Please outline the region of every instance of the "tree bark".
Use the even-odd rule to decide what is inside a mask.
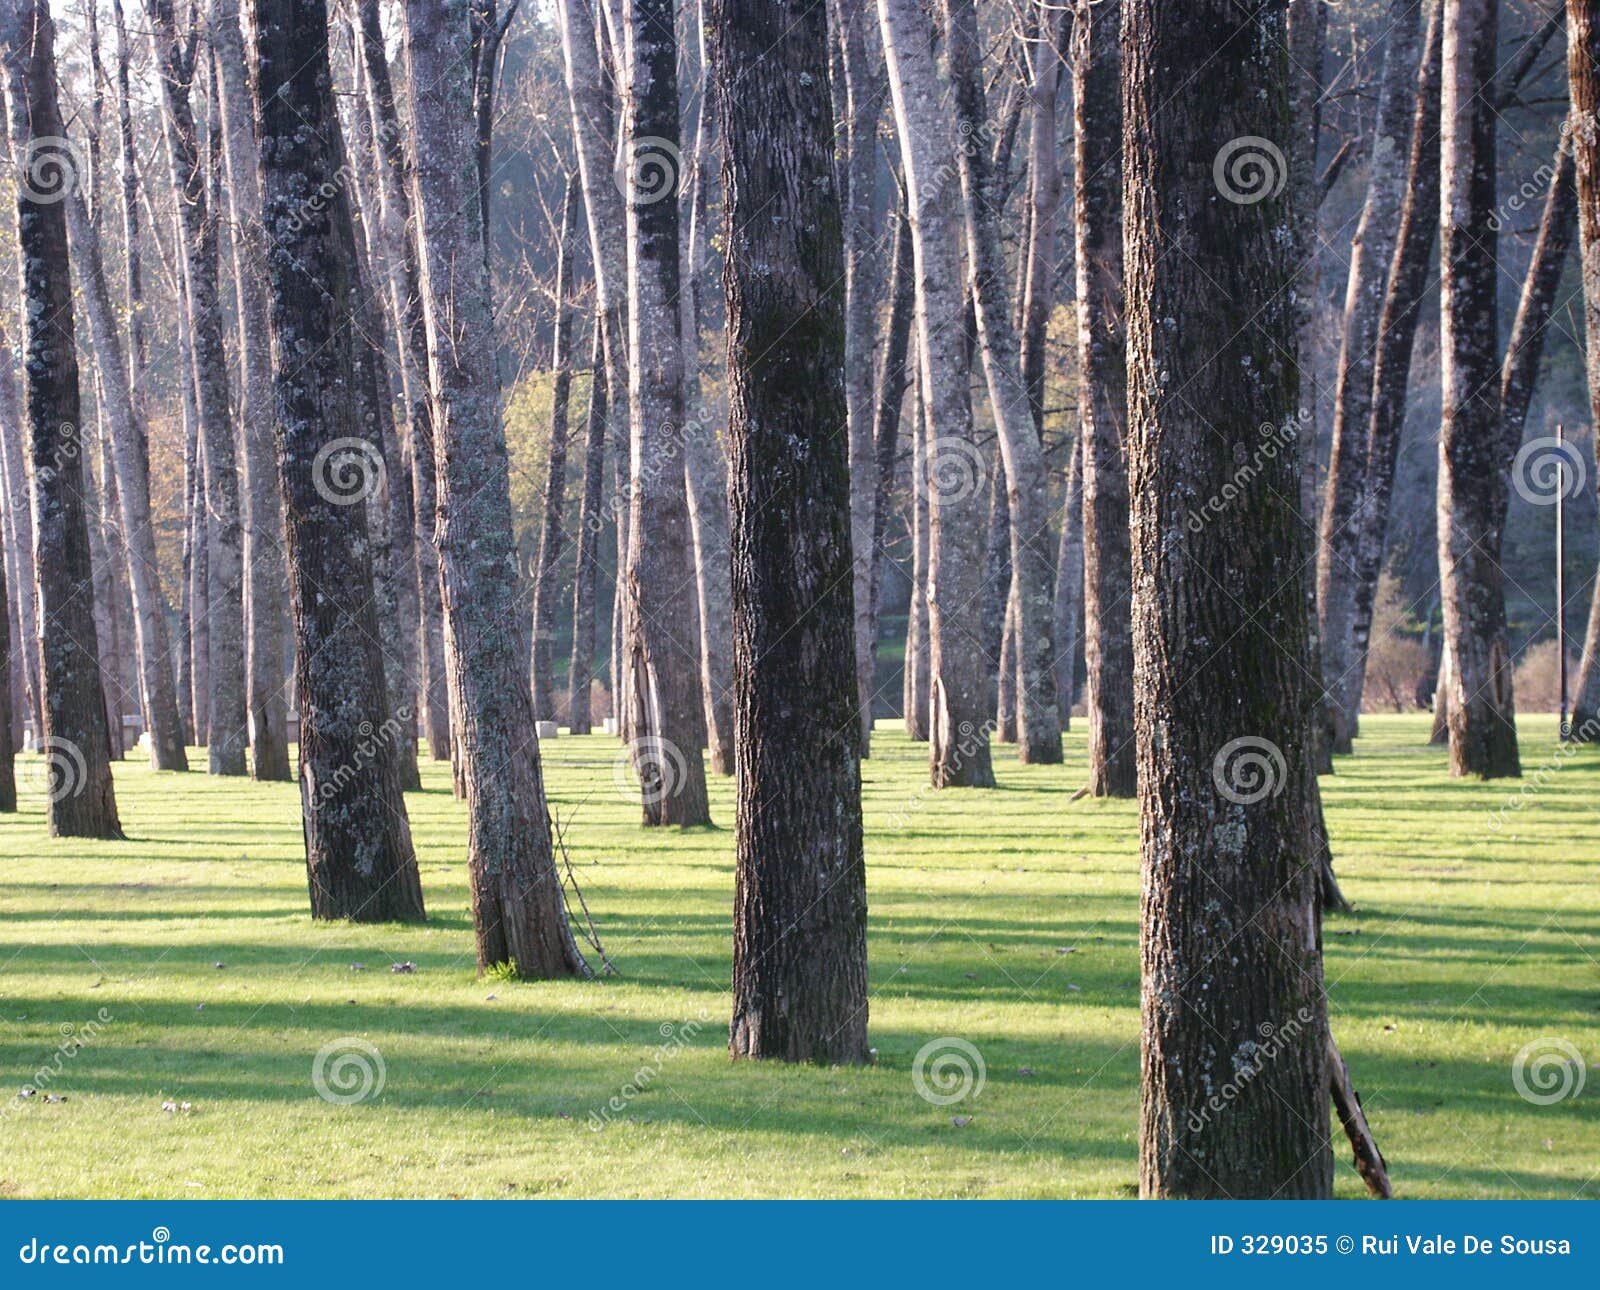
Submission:
[[[1585,370],[1593,423],[1600,426],[1600,0],[1567,0],[1568,75],[1571,97],[1569,129],[1576,168],[1579,216],[1581,278],[1584,300],[1586,343]],[[1588,742],[1600,738],[1600,587],[1597,583],[1589,614],[1571,722],[1573,736]],[[1600,496],[1600,437],[1596,437],[1596,490]]]
[[[1443,357],[1443,412],[1439,447],[1438,544],[1446,649],[1451,657],[1448,715],[1452,774],[1494,778],[1520,775],[1513,686],[1500,555],[1508,485],[1499,394],[1500,364],[1496,302],[1496,111],[1490,96],[1496,67],[1499,0],[1444,0],[1441,167],[1441,346]]]
[[[913,380],[913,446],[910,465],[912,550],[911,579],[903,670],[903,710],[907,734],[913,742],[927,742],[930,738],[931,643],[929,639],[928,586],[929,551],[931,543],[926,464],[928,429],[919,353]]]
[[[11,670],[13,657],[9,637],[10,607],[4,553],[0,551],[0,630],[7,630],[4,649],[0,649],[0,813],[14,813],[18,808],[15,776],[15,754],[17,747],[14,737]]]
[[[1079,641],[1085,585],[1083,479],[1083,441],[1081,435],[1074,444],[1069,462],[1059,535],[1054,611],[1056,624],[1058,685],[1064,711],[1070,713],[1076,702],[1076,658]]]
[[[58,107],[52,18],[43,0],[19,0],[0,10],[0,46],[4,46],[10,133],[18,174],[16,217],[24,317],[24,398],[31,476],[43,714],[40,748],[48,763],[47,820],[51,837],[122,838],[110,767],[108,733],[101,685],[85,495],[84,448],[66,222],[61,200],[83,180],[63,142],[65,131]]]
[[[568,696],[569,728],[574,735],[591,733],[591,694],[596,636],[598,546],[606,529],[603,510],[609,406],[609,387],[602,318],[595,316],[591,354],[591,379],[586,413],[583,488],[576,545],[572,611],[573,633]]]
[[[929,525],[926,591],[930,647],[929,680],[930,781],[934,787],[994,787],[986,699],[986,668],[981,649],[983,459],[976,443],[968,394],[960,247],[948,184],[948,135],[935,133],[949,124],[928,46],[928,22],[916,0],[877,0],[912,222],[919,306],[917,316],[924,428],[924,469],[915,486],[928,496]]]
[[[413,76],[417,148],[415,177],[439,496],[439,544],[451,682],[469,813],[469,867],[480,970],[506,962],[522,977],[589,975],[569,927],[554,857],[530,692],[520,660],[507,455],[499,405],[495,339],[479,226],[472,199],[475,181],[468,0],[405,0],[405,41]]]
[[[726,149],[724,169],[730,430],[738,786],[733,991],[730,1050],[733,1056],[830,1063],[868,1063],[866,901],[860,798],[859,696],[851,668],[856,649],[847,396],[843,213],[832,164],[833,136],[825,10],[807,0],[712,0],[717,105]]]
[[[10,363],[0,363],[0,464],[5,482],[4,538],[12,574],[13,612],[17,622],[18,660],[22,665],[24,712],[38,738],[43,728],[42,663],[38,628],[37,583],[32,507],[25,459],[28,438],[24,408]],[[0,344],[11,353],[15,344],[0,321]]]
[[[1141,1193],[1148,1197],[1329,1197],[1332,1189],[1325,1001],[1320,950],[1318,860],[1308,844],[1317,786],[1309,739],[1312,708],[1297,452],[1276,453],[1237,493],[1225,524],[1190,525],[1195,496],[1219,495],[1259,442],[1259,426],[1292,424],[1297,404],[1292,239],[1281,236],[1293,213],[1265,148],[1248,187],[1238,166],[1240,138],[1287,139],[1291,127],[1283,6],[1241,7],[1226,0],[1124,0],[1125,241],[1134,589],[1135,706],[1143,848]],[[1238,1095],[1217,1106],[1225,1087]]]

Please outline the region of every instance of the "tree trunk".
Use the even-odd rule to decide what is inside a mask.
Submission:
[[[733,1056],[827,1063],[868,1063],[866,903],[860,796],[859,693],[853,679],[854,635],[850,441],[837,430],[847,422],[843,214],[832,165],[833,129],[825,10],[804,0],[712,0],[717,104],[725,146],[728,343],[738,786],[733,988],[730,1050]]]
[[[1292,218],[1276,148],[1241,157],[1238,139],[1289,137],[1289,87],[1282,6],[1242,8],[1225,0],[1124,0],[1125,208],[1136,699],[1143,860],[1141,1192],[1147,1197],[1328,1198],[1332,1189],[1325,1003],[1319,932],[1318,858],[1308,845],[1317,786],[1309,739],[1312,708],[1297,452],[1277,453],[1236,493],[1226,524],[1190,525],[1195,497],[1218,496],[1259,443],[1259,426],[1292,424],[1298,402],[1292,240],[1280,235]]]
[[[24,422],[25,413],[10,363],[0,363],[0,466],[5,482],[4,539],[10,572],[18,651],[24,702],[22,711],[14,715],[14,720],[26,715],[38,737],[43,725],[42,671],[38,625],[33,518],[25,458],[27,433]],[[15,343],[0,322],[0,344],[11,353]]]
[[[413,74],[419,238],[432,389],[439,496],[439,537],[453,711],[457,718],[469,816],[469,867],[480,970],[506,962],[523,978],[589,974],[570,931],[553,852],[538,744],[533,736],[531,694],[520,661],[507,455],[499,405],[495,337],[479,228],[471,199],[475,182],[468,0],[405,0],[405,42]]]
[[[1122,293],[1121,116],[1118,104],[1120,0],[1080,2],[1074,14],[1072,50],[1075,133],[1074,193],[1082,461],[1083,621],[1089,730],[1089,791],[1096,796],[1132,798],[1137,790],[1133,719],[1129,506],[1125,434],[1127,407]]]
[[[1585,368],[1593,423],[1600,426],[1600,0],[1567,0],[1568,75],[1571,94],[1570,136],[1576,166],[1583,297],[1587,338]],[[1571,722],[1573,737],[1590,743],[1600,738],[1600,587],[1597,583],[1589,615]],[[1596,465],[1600,468],[1600,437],[1596,436]],[[1596,469],[1596,489],[1600,493],[1600,469]]]
[[[14,737],[12,698],[12,661],[14,657],[8,635],[0,652],[0,813],[14,813],[17,809],[17,791],[15,777],[15,754],[17,747]],[[11,619],[5,560],[0,552],[0,629],[4,629]]]
[[[1508,487],[1499,392],[1500,361],[1496,307],[1496,112],[1492,99],[1499,17],[1498,0],[1444,0],[1441,168],[1442,195],[1441,344],[1443,359],[1443,412],[1439,447],[1438,544],[1446,645],[1452,661],[1448,699],[1452,774],[1494,778],[1520,775],[1513,686],[1500,555]]]
[[[985,660],[972,644],[981,635],[983,457],[976,443],[968,394],[960,247],[948,184],[948,135],[934,133],[949,123],[928,45],[928,22],[916,0],[877,0],[912,222],[919,307],[917,317],[924,427],[924,471],[915,477],[917,490],[928,495],[929,526],[926,592],[930,649],[929,678],[930,781],[934,787],[994,787],[986,702]]]
[[[596,607],[598,568],[598,545],[604,533],[603,502],[609,408],[608,394],[609,380],[604,349],[603,320],[596,315],[591,348],[591,377],[586,415],[583,487],[577,536],[573,590],[573,639],[568,673],[568,724],[573,735],[591,733],[591,692],[596,641]]]
[[[1032,121],[1028,167],[1029,193],[1029,233],[1021,296],[1020,363],[1037,433],[1043,434],[1046,353],[1049,319],[1055,300],[1057,229],[1063,185],[1057,146],[1057,108],[1062,66],[1060,35],[1069,17],[1064,9],[1057,18],[1054,0],[1036,0],[1038,31],[1030,56]],[[1058,655],[1063,643],[1057,640]]]
[[[4,46],[11,137],[19,178],[16,209],[24,319],[23,370],[34,526],[43,713],[41,748],[48,768],[47,817],[51,837],[122,838],[110,767],[108,736],[100,678],[85,497],[84,446],[65,215],[61,199],[80,182],[72,153],[66,149],[57,96],[53,23],[43,0],[18,0],[0,11],[0,46]]]
[[[912,548],[911,579],[903,671],[903,710],[907,734],[913,742],[927,742],[930,738],[930,688],[931,649],[927,595],[930,541],[930,516],[926,470],[927,418],[919,353],[913,380],[913,447],[910,471]]]
[[[627,154],[623,169],[628,208],[630,328],[631,454],[625,645],[622,683],[632,755],[640,783],[645,825],[700,825],[710,823],[703,756],[700,662],[693,595],[696,586],[685,475],[679,458],[685,447],[682,363],[676,300],[681,286],[678,213],[674,195],[680,162],[675,32],[670,0],[629,0],[627,7]]]
[[[1054,608],[1056,625],[1058,685],[1064,711],[1070,713],[1076,702],[1076,663],[1085,585],[1083,479],[1083,440],[1081,435],[1074,444],[1069,464],[1060,526]]]

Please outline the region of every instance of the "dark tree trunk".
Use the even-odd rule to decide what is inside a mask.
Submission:
[[[48,764],[48,825],[52,837],[122,838],[110,768],[108,733],[101,686],[85,496],[84,448],[64,197],[83,180],[63,142],[64,130],[57,99],[53,23],[43,0],[17,0],[0,10],[0,46],[4,46],[10,131],[18,176],[16,228],[25,322],[23,353],[25,411],[31,471],[43,701],[42,751]]]
[[[1571,95],[1572,145],[1575,160],[1580,219],[1581,276],[1587,337],[1585,369],[1593,423],[1600,426],[1600,0],[1567,0],[1568,75]],[[1600,582],[1597,582],[1588,620],[1571,723],[1574,737],[1593,742],[1600,738],[1600,626]],[[1596,436],[1596,467],[1600,467],[1600,434]],[[1596,487],[1600,491],[1600,468],[1595,471]]]
[[[591,379],[586,413],[583,488],[576,544],[573,595],[573,642],[568,674],[569,728],[574,735],[591,733],[591,692],[596,641],[596,605],[598,570],[598,548],[606,529],[603,510],[609,408],[603,320],[596,316],[591,351]]]
[[[1122,295],[1121,118],[1118,101],[1120,0],[1079,3],[1074,15],[1072,49],[1075,138],[1074,193],[1082,458],[1084,636],[1089,752],[1088,788],[1093,795],[1130,798],[1138,791],[1133,718],[1129,505],[1125,435],[1127,407]]]
[[[434,375],[435,462],[439,491],[439,542],[451,683],[469,816],[468,857],[480,970],[506,962],[523,978],[589,974],[571,934],[555,858],[526,672],[521,664],[506,445],[500,412],[494,327],[476,209],[469,0],[405,0],[405,41],[414,79],[413,110],[417,128],[416,181],[430,369]]]
[[[332,97],[325,0],[252,0],[259,83],[270,88],[257,96],[260,184],[268,242],[264,249],[270,305],[278,470],[285,514],[300,720],[299,753],[305,847],[313,918],[376,921],[424,919],[423,898],[400,779],[401,744],[411,733],[389,714],[366,509],[367,484],[377,467],[362,427],[353,229],[347,193],[322,196],[323,176],[340,173],[345,159]]]
[[[824,8],[801,0],[711,0],[717,106],[725,145],[728,340],[738,808],[731,1052],[733,1056],[834,1063],[868,1062],[866,920],[853,607],[841,204],[832,165],[833,127]]]
[[[1298,400],[1292,280],[1291,198],[1277,191],[1271,152],[1254,171],[1237,168],[1239,138],[1287,139],[1291,126],[1283,8],[1209,0],[1124,0],[1125,278],[1128,336],[1137,732],[1143,849],[1141,1193],[1149,1197],[1329,1197],[1332,1188],[1326,1026],[1318,906],[1319,859],[1308,844],[1317,795],[1309,728],[1316,695],[1307,670],[1309,637],[1297,452],[1276,453],[1234,497],[1225,524],[1189,524],[1195,497],[1219,496],[1260,442],[1259,426],[1292,424]],[[1217,1106],[1225,1087],[1239,1095]]]
[[[1450,655],[1448,704],[1451,774],[1493,778],[1520,775],[1511,660],[1507,638],[1503,573],[1500,558],[1508,485],[1499,390],[1501,370],[1496,303],[1496,109],[1492,99],[1499,20],[1499,0],[1444,0],[1441,169],[1443,413],[1439,446],[1438,541],[1446,649]]]

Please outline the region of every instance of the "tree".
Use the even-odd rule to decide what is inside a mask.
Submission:
[[[928,45],[928,22],[916,0],[878,0],[878,11],[911,216],[918,300],[917,321],[924,445],[923,472],[914,474],[913,488],[929,500],[926,591],[929,645],[929,696],[930,780],[934,787],[993,787],[981,627],[983,460],[976,443],[968,393],[960,246],[948,185],[948,137],[935,133],[948,120]]]
[[[1308,680],[1309,634],[1295,436],[1234,494],[1225,522],[1191,523],[1195,497],[1220,496],[1260,441],[1260,425],[1294,427],[1298,396],[1291,240],[1280,235],[1292,217],[1277,143],[1292,130],[1283,9],[1210,0],[1124,0],[1125,234],[1136,721],[1143,862],[1141,1192],[1152,1197],[1327,1197],[1332,1185],[1327,1106],[1330,1072],[1320,945],[1317,856],[1309,844],[1317,785],[1309,732],[1316,688]],[[1241,1082],[1238,1068],[1270,1032],[1277,1051]],[[1208,1103],[1226,1085],[1239,1094],[1219,1112]]]
[[[570,930],[554,856],[529,686],[519,647],[507,458],[481,225],[472,198],[476,183],[469,0],[405,0],[405,45],[411,68],[416,132],[415,187],[431,381],[447,657],[469,817],[468,854],[479,969],[507,963],[523,978],[589,974]]]
[[[596,635],[596,604],[598,573],[598,546],[605,526],[602,514],[608,425],[610,377],[608,373],[602,319],[596,315],[591,346],[591,376],[585,420],[585,449],[583,485],[576,545],[573,591],[573,639],[568,675],[569,728],[574,735],[591,732],[591,692]]]
[[[842,206],[832,163],[834,124],[829,92],[826,10],[805,0],[711,0],[717,107],[727,154],[724,169],[728,330],[738,806],[731,1053],[735,1056],[848,1064],[868,1061],[866,903],[860,796],[858,694],[855,684],[848,413],[844,374],[846,343]]]
[[[15,777],[15,751],[12,703],[12,653],[8,634],[0,653],[0,813],[14,813],[17,809],[17,793]],[[0,557],[0,626],[7,624],[10,619],[5,560]]]
[[[702,735],[703,708],[698,684],[700,657],[695,619],[695,578],[686,485],[681,463],[685,420],[677,299],[681,286],[678,210],[672,196],[681,165],[673,4],[668,0],[630,0],[627,5],[626,184],[630,308],[629,351],[632,455],[626,596],[626,652],[621,686],[646,825],[697,825],[709,823]]]
[[[44,0],[19,0],[0,7],[0,46],[4,47],[10,135],[17,173],[17,231],[25,321],[23,350],[24,392],[35,543],[43,718],[42,749],[49,764],[48,823],[52,837],[122,838],[109,760],[110,748],[101,687],[85,499],[84,448],[66,220],[61,201],[80,181],[58,107],[53,23]]]
[[[1508,488],[1508,465],[1499,392],[1501,367],[1498,338],[1495,203],[1496,110],[1492,95],[1496,65],[1499,0],[1444,0],[1441,165],[1441,348],[1443,352],[1443,412],[1439,446],[1438,541],[1445,649],[1450,657],[1447,695],[1451,774],[1490,778],[1520,775],[1500,551]]]

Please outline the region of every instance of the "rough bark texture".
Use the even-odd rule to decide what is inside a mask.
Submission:
[[[18,746],[14,737],[12,698],[12,662],[13,656],[8,635],[0,644],[0,813],[14,813],[17,808],[17,794],[15,778],[15,753]],[[7,593],[6,561],[0,552],[0,630],[4,630],[10,619],[10,599]]]
[[[609,405],[609,384],[604,347],[603,320],[596,317],[591,348],[591,379],[585,419],[585,448],[583,486],[576,543],[572,619],[572,650],[568,672],[568,709],[571,734],[591,733],[591,692],[596,641],[596,604],[598,573],[598,547],[605,528],[603,508]]]
[[[416,189],[439,496],[439,540],[451,686],[469,813],[469,867],[480,970],[504,962],[525,978],[588,974],[570,931],[554,856],[530,693],[520,658],[507,457],[495,364],[495,338],[478,222],[471,198],[475,182],[468,0],[407,0],[405,41],[415,84],[413,107],[417,130]]]
[[[265,781],[291,779],[287,734],[287,678],[284,673],[285,600],[284,523],[276,473],[273,390],[260,184],[256,171],[256,127],[240,21],[240,0],[212,0],[209,29],[221,115],[238,326],[238,369],[240,381],[240,441],[243,451],[241,508],[244,542],[249,719],[253,777]]]
[[[0,363],[0,466],[5,486],[4,535],[12,595],[12,603],[21,685],[21,710],[13,715],[15,722],[26,716],[36,732],[42,729],[42,696],[40,643],[37,625],[37,580],[35,571],[32,509],[25,460],[27,435],[24,410],[11,365]],[[13,342],[0,322],[0,343],[10,352]]]
[[[907,734],[913,742],[927,742],[930,737],[930,681],[931,651],[927,589],[931,539],[926,466],[927,418],[919,353],[913,384],[913,444],[910,463],[912,551],[910,595],[903,676],[903,710]]]
[[[101,689],[85,496],[84,447],[65,213],[61,199],[80,182],[71,153],[62,151],[63,126],[57,100],[53,23],[43,0],[18,0],[0,9],[0,46],[4,49],[10,132],[17,173],[16,228],[25,323],[23,342],[24,400],[30,467],[43,716],[42,747],[49,769],[47,816],[51,836],[122,838],[109,761],[109,739]]]
[[[1137,792],[1137,773],[1134,742],[1128,482],[1125,438],[1127,407],[1122,297],[1121,120],[1118,100],[1120,0],[1080,3],[1074,13],[1072,48],[1075,136],[1074,195],[1082,461],[1083,618],[1089,751],[1088,788],[1093,795],[1132,798]]]
[[[1567,0],[1568,73],[1571,96],[1570,136],[1576,165],[1582,281],[1587,342],[1585,368],[1593,422],[1600,426],[1600,0]],[[1600,725],[1600,582],[1597,582],[1588,620],[1571,721],[1572,731],[1588,739]],[[1600,491],[1600,451],[1596,451],[1596,488]]]
[[[948,118],[930,54],[928,21],[915,0],[877,0],[913,230],[918,298],[917,325],[924,428],[924,470],[913,478],[917,491],[928,496],[929,523],[926,592],[930,648],[929,695],[930,780],[934,787],[993,787],[981,616],[983,525],[982,457],[976,443],[968,394],[960,247],[948,166],[949,136],[935,133]]]
[[[1312,707],[1297,452],[1278,453],[1233,501],[1225,524],[1190,525],[1195,496],[1218,495],[1259,441],[1261,425],[1291,425],[1298,399],[1294,336],[1292,202],[1269,178],[1244,201],[1223,150],[1248,135],[1287,139],[1290,125],[1283,8],[1216,0],[1124,0],[1125,286],[1127,302],[1137,728],[1143,852],[1141,1193],[1149,1197],[1328,1197],[1332,1187],[1326,1030],[1317,891],[1318,859],[1307,846],[1317,783],[1308,740]]]
[[[841,201],[835,184],[825,10],[807,0],[712,0],[717,103],[726,152],[727,291],[738,798],[731,1054],[808,1062],[868,1062],[866,892],[861,824],[858,695],[851,666],[856,644],[853,608],[848,414],[844,375],[846,339]]]
[[[677,296],[681,285],[678,211],[670,189],[680,179],[672,163],[680,138],[675,35],[671,0],[631,0],[627,7],[626,185],[629,248],[631,456],[623,701],[646,825],[697,825],[709,823],[704,764],[693,546],[683,465],[685,426]]]
[[[1075,443],[1069,461],[1059,534],[1054,610],[1057,651],[1057,680],[1064,712],[1070,712],[1076,701],[1076,661],[1081,629],[1085,579],[1083,481],[1083,441],[1081,435]]]
[[[1368,181],[1365,201],[1349,257],[1341,348],[1335,388],[1333,434],[1317,554],[1318,636],[1323,672],[1334,716],[1333,753],[1349,754],[1358,719],[1360,660],[1353,636],[1362,516],[1358,513],[1368,469],[1367,452],[1379,321],[1388,282],[1404,195],[1418,56],[1419,5],[1416,0],[1389,0],[1383,22],[1386,34],[1374,135],[1368,148]]]
[[[1451,774],[1489,778],[1519,775],[1512,665],[1507,638],[1501,548],[1509,482],[1499,395],[1500,365],[1496,303],[1496,115],[1491,93],[1496,65],[1499,0],[1444,0],[1441,167],[1441,330],[1443,409],[1439,451],[1438,542],[1445,640],[1451,663],[1448,714]]]
[[[1058,118],[1057,108],[1065,42],[1059,40],[1072,16],[1050,0],[1036,0],[1039,31],[1030,55],[1031,126],[1028,167],[1029,197],[1027,253],[1021,294],[1020,363],[1037,432],[1043,434],[1047,328],[1055,299],[1057,228],[1063,188],[1062,173],[1057,146]],[[1111,88],[1113,111],[1116,93],[1114,83]],[[1114,43],[1116,23],[1110,24]]]

